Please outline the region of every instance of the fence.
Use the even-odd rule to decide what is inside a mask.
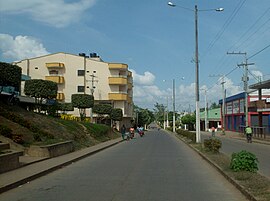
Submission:
[[[268,127],[264,127],[252,126],[251,129],[252,127],[252,132],[254,137],[263,138],[265,139],[266,138],[267,128]],[[239,128],[239,132],[244,133],[245,131],[246,126],[240,125]]]

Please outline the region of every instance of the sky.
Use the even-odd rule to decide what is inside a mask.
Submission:
[[[0,0],[0,62],[11,62],[58,52],[77,54],[83,52],[87,54],[95,52],[106,62],[116,62],[128,64],[129,68],[133,73],[134,84],[133,93],[134,102],[138,107],[153,109],[156,103],[162,104],[172,111],[172,80],[175,79],[175,103],[177,111],[185,111],[194,110],[195,106],[195,14],[194,10],[196,4],[198,8],[199,81],[200,95],[200,106],[205,107],[205,94],[209,105],[216,103],[223,97],[221,87],[222,76],[224,76],[226,96],[230,96],[243,91],[242,77],[245,69],[237,66],[245,61],[245,54],[226,54],[229,53],[245,53],[249,63],[254,65],[249,65],[249,84],[253,84],[261,80],[270,79],[269,57],[270,51],[270,0],[179,0],[171,1],[177,6],[173,7],[168,6],[166,0],[32,0]],[[215,8],[224,8],[224,12],[216,12]]]

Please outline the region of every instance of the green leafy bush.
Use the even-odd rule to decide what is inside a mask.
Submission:
[[[210,139],[205,139],[204,142],[204,146],[206,150],[214,153],[218,153],[220,148],[222,147],[222,143],[221,140],[220,140],[216,138],[208,138]]]
[[[4,125],[0,125],[0,134],[4,136],[4,137],[11,138],[12,138],[12,130],[6,126]]]
[[[178,134],[183,136],[189,139],[193,142],[196,142],[196,133],[181,129],[177,129],[176,131]]]
[[[254,154],[244,150],[241,151],[237,153],[233,153],[232,156],[230,166],[231,169],[236,172],[240,171],[244,171],[255,172],[258,170],[258,160],[256,156]]]

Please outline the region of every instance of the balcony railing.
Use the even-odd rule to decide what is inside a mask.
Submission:
[[[57,95],[56,99],[61,101],[65,99],[64,93],[57,93]]]
[[[249,103],[249,107],[252,108],[263,109],[270,108],[270,103],[266,103],[266,101],[264,100],[256,100],[258,101],[253,101]]]
[[[49,68],[64,68],[65,67],[64,63],[53,62],[51,63],[46,63],[46,67]]]
[[[108,80],[109,80],[109,84],[112,85],[127,85],[127,78],[121,77],[109,77]]]
[[[110,71],[111,70],[115,70],[113,69],[118,70],[116,69],[121,70],[127,70],[128,66],[127,64],[115,63],[110,63],[108,64],[109,66]]]
[[[62,76],[45,76],[45,80],[47,80],[55,82],[58,84],[63,84],[64,82],[64,77]]]
[[[129,96],[125,93],[121,92],[117,93],[110,93],[108,94],[109,100],[114,100],[123,101],[127,101],[128,97]]]

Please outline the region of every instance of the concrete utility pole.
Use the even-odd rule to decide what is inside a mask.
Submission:
[[[222,131],[224,135],[225,133],[226,126],[225,117],[225,103],[226,105],[225,100],[225,95],[226,97],[225,93],[225,89],[224,85],[225,83],[224,78],[224,74],[222,77],[222,83],[221,81],[222,86],[223,98],[222,104],[223,102],[222,107]]]
[[[246,52],[239,52],[237,53],[233,52],[231,53],[227,52],[227,54],[238,55],[243,55],[245,56],[245,60],[244,63],[240,64],[237,64],[238,67],[244,67],[244,74],[242,78],[242,80],[244,83],[245,99],[245,126],[248,126],[248,79],[249,81],[248,72],[248,66],[250,65],[254,65],[254,63],[248,63],[247,54]]]
[[[225,132],[226,125],[225,116],[225,104],[226,106],[225,100],[226,96],[224,84],[225,84],[225,75],[217,74],[219,75],[209,75],[209,77],[220,77],[219,80],[222,76],[221,86],[222,84],[222,92],[223,96],[222,105],[222,131]]]
[[[209,130],[207,129],[208,127],[208,112],[207,109],[208,111],[207,104],[208,106],[207,101],[207,91],[205,88],[205,131]]]
[[[175,132],[175,79],[173,79],[173,132]]]
[[[196,105],[196,143],[200,143],[201,141],[200,124],[200,111],[199,106],[200,102],[199,95],[199,62],[198,45],[198,8],[196,4],[195,7],[194,11],[195,15],[195,87]]]
[[[94,82],[98,82],[98,80],[94,79],[98,76],[95,75],[96,71],[93,71],[91,75],[90,74],[91,80],[91,87],[90,91],[92,96],[94,95],[94,88],[95,90]],[[92,124],[93,121],[93,108],[90,108],[90,120]]]

